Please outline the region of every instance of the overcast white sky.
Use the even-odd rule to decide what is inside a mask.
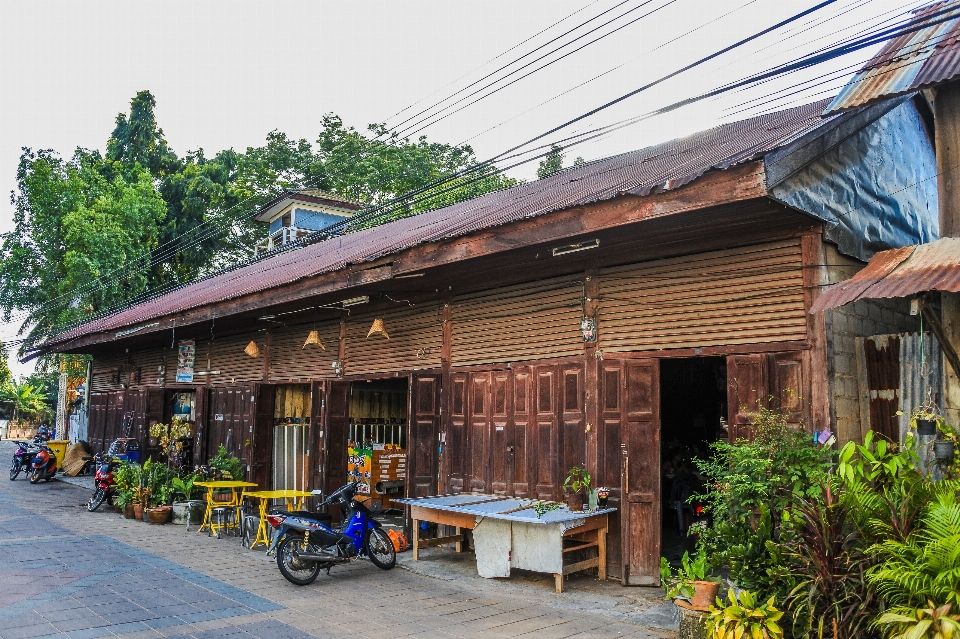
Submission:
[[[399,111],[422,99],[411,115],[597,14],[622,5],[569,36],[566,41],[632,8],[631,13],[548,58],[543,63],[656,8],[651,15],[423,131],[432,140],[454,143],[470,140],[481,160],[816,4],[819,0],[444,0],[260,1],[25,1],[0,0],[0,189],[5,195],[15,188],[15,173],[22,147],[51,148],[68,157],[77,146],[103,149],[119,112],[126,111],[135,92],[148,89],[156,96],[158,121],[177,154],[202,147],[210,156],[222,149],[260,145],[273,128],[314,141],[322,114],[333,111],[358,128],[372,122],[400,123]],[[839,0],[809,17],[592,117],[577,129],[613,122],[699,93],[821,47],[879,20],[920,4],[909,0]],[[875,50],[869,49],[820,68],[651,119],[569,153],[593,159],[637,148],[780,106],[831,96],[846,77],[775,102],[740,105],[802,80],[866,60]],[[13,210],[7,196],[0,201],[0,233],[11,230]],[[575,15],[487,65],[492,59],[579,9]],[[543,106],[537,105],[619,65],[614,71]],[[0,341],[14,338],[19,325],[0,325]],[[535,164],[511,171],[516,177],[534,177]],[[18,374],[33,368],[10,362]]]

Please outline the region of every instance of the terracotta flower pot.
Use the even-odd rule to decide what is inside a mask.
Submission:
[[[138,519],[143,519],[143,504],[132,504],[133,512],[133,518]]]
[[[170,518],[172,510],[171,506],[162,506],[154,508],[149,508],[144,510],[147,520],[150,524],[166,524]]]
[[[568,507],[571,512],[578,512],[582,511],[583,507],[583,496],[579,493],[568,493],[566,496],[566,500]]]
[[[134,504],[128,503],[123,509],[123,513],[124,517],[128,519],[132,519],[136,517],[134,509]]]
[[[721,585],[717,582],[703,581],[693,581],[692,584],[694,588],[694,594],[690,602],[693,608],[699,610],[707,610],[709,606],[714,604]]]

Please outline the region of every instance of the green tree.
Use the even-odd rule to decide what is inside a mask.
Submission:
[[[12,380],[12,373],[9,367],[9,353],[5,345],[0,341],[0,389]]]
[[[551,145],[551,150],[540,162],[537,169],[537,176],[540,180],[560,171],[563,167],[563,158],[564,160],[563,148],[557,145]]]
[[[27,347],[49,332],[97,313],[142,293],[148,284],[147,275],[133,264],[143,264],[157,241],[159,224],[164,218],[166,205],[156,191],[150,173],[136,166],[128,171],[94,152],[78,149],[71,160],[65,161],[49,150],[33,151],[25,148],[17,172],[17,188],[12,197],[14,208],[14,230],[4,236],[0,251],[0,307],[7,322],[15,311],[26,311],[26,317],[21,330],[27,332]]]
[[[33,386],[26,382],[19,382],[12,380],[0,388],[0,401],[11,405],[13,410],[13,421],[19,421],[23,419],[30,420],[47,408],[44,395]]]

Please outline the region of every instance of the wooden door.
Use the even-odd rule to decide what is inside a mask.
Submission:
[[[245,443],[252,433],[252,408],[255,401],[254,390],[250,385],[211,388],[206,441],[204,443],[207,460],[217,454],[219,446],[223,445],[231,455],[241,459],[245,457]]]
[[[533,403],[535,424],[530,442],[530,464],[536,484],[536,499],[557,500],[562,496],[563,471],[560,467],[561,456],[560,449],[560,413],[558,406],[560,392],[558,383],[559,371],[557,365],[540,365],[531,367],[534,389]]]
[[[531,451],[530,440],[534,427],[535,422],[531,417],[532,402],[531,395],[532,375],[529,367],[518,367],[513,370],[512,381],[513,390],[512,403],[512,439],[508,448],[509,461],[511,468],[512,494],[518,497],[533,497],[531,486]]]
[[[407,439],[409,480],[406,487],[408,497],[423,497],[437,494],[438,490],[439,433],[441,414],[441,378],[437,375],[413,375],[411,379],[409,418],[408,422],[410,430]]]
[[[87,440],[93,453],[97,453],[106,451],[109,444],[106,440],[107,417],[107,413],[109,401],[109,393],[91,392],[89,401],[88,412],[88,425]]]
[[[464,372],[449,375],[449,384],[450,392],[448,398],[447,416],[440,437],[440,443],[442,448],[441,465],[443,475],[442,492],[457,494],[470,489],[470,453],[467,449],[467,439],[469,414],[468,407],[468,394],[469,376]]]
[[[274,412],[276,392],[276,384],[255,384],[257,402],[256,401],[253,431],[248,438],[251,443],[248,462],[251,468],[250,481],[257,483],[260,490],[270,490],[274,488],[271,481],[273,452]]]
[[[514,435],[514,423],[512,419],[512,371],[494,371],[490,376],[489,416],[490,415],[488,436],[489,446],[489,461],[487,465],[491,471],[489,488],[491,493],[512,496],[514,492],[513,481],[515,456]]]
[[[610,489],[608,500],[609,507],[618,508],[618,513],[611,515],[607,540],[608,576],[624,578],[621,564],[625,559],[623,536],[621,530],[621,521],[623,510],[621,489],[623,482],[624,460],[626,452],[625,428],[623,424],[623,361],[609,359],[598,361],[599,401],[600,417],[597,435],[598,441],[598,469],[596,484]]]
[[[750,354],[727,356],[728,422],[729,441],[733,443],[740,439],[750,440],[753,436],[752,424],[758,408],[767,406],[769,394],[767,360],[765,354]]]
[[[209,403],[209,389],[204,387],[197,387],[195,396],[193,440],[191,448],[191,457],[184,460],[184,465],[190,468],[200,464],[203,460],[204,449],[202,445],[203,444],[205,431],[209,422],[209,416],[207,410]]]
[[[659,571],[661,526],[660,473],[659,361],[654,359],[625,360],[623,372],[624,382],[622,401],[623,411],[622,433],[623,455],[623,481],[621,489],[623,495],[621,515],[623,562],[623,584],[628,585],[656,585],[660,583]]]
[[[347,476],[347,442],[349,422],[349,404],[350,382],[342,381],[334,381],[329,384],[329,392],[326,399],[325,441],[326,447],[324,453],[324,491],[327,496],[345,484]]]

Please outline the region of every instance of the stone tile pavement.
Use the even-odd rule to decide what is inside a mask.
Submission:
[[[587,577],[573,577],[565,594],[556,595],[550,577],[522,573],[506,580],[485,580],[476,575],[471,556],[433,548],[414,563],[405,552],[397,569],[384,573],[365,560],[337,567],[308,587],[293,586],[281,576],[272,557],[243,548],[233,536],[219,539],[171,525],[151,526],[102,510],[89,514],[83,506],[91,490],[62,480],[32,486],[21,476],[17,481],[0,483],[0,639],[125,637],[131,639],[163,638],[236,639],[366,638],[495,639],[511,637],[541,639],[631,637],[674,638],[672,605],[664,603],[655,589],[629,589]],[[0,441],[0,462],[6,463],[13,451],[11,443]]]

